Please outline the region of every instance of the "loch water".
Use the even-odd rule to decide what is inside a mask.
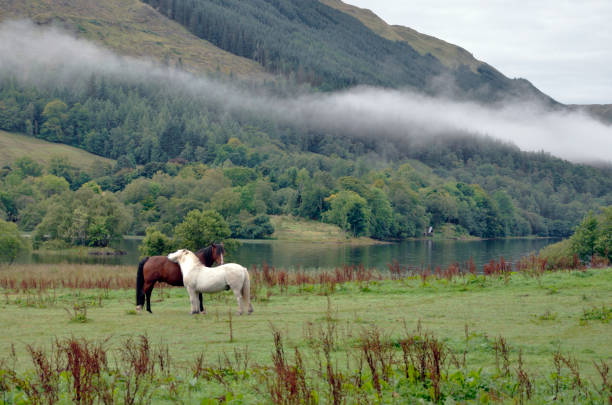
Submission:
[[[552,238],[513,238],[504,239],[467,241],[455,240],[438,241],[430,240],[410,240],[394,243],[367,245],[357,245],[330,243],[291,242],[274,240],[244,240],[236,251],[226,257],[226,262],[237,262],[249,268],[266,264],[278,269],[293,270],[301,269],[306,270],[327,269],[351,265],[360,265],[381,270],[387,270],[389,264],[396,260],[400,265],[414,269],[434,269],[437,265],[443,268],[453,263],[463,265],[472,259],[478,272],[482,271],[483,265],[491,260],[498,260],[502,257],[508,262],[513,262],[532,253],[536,253],[542,248],[559,240]],[[121,265],[137,265],[139,260],[138,244],[142,241],[138,238],[126,238],[115,247],[126,254],[101,256],[88,254],[85,250],[82,254],[44,254],[34,253],[18,259],[19,263],[71,263]]]

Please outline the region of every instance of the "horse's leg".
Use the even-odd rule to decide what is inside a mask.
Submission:
[[[199,312],[198,297],[196,293],[195,289],[194,289],[190,287],[186,287],[190,299],[191,307],[191,314],[198,314]]]
[[[152,313],[150,303],[152,291],[155,284],[155,282],[145,282],[143,289],[143,294],[145,294],[146,300],[146,310],[151,313]]]
[[[152,288],[146,292],[146,308],[148,312],[152,314],[152,312],[150,304],[151,298]]]
[[[241,290],[240,288],[233,288],[232,286],[232,290],[234,293],[235,297],[236,297],[239,309],[237,313],[238,315],[242,315],[243,311],[243,302]]]
[[[145,293],[141,290],[138,290],[137,293],[137,302],[136,311],[140,313],[143,309],[144,304],[145,306],[146,297]],[[139,303],[142,302],[142,304]]]
[[[200,307],[200,311],[202,314],[206,314],[206,310],[203,305],[203,300],[202,293],[198,293],[199,303]]]
[[[250,315],[253,311],[253,307],[251,302],[250,289],[250,277],[247,270],[245,269],[244,268],[245,273],[245,277],[241,290],[242,297],[245,302],[245,305],[248,304],[248,310],[247,314]]]

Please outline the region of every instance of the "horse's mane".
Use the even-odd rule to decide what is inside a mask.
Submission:
[[[219,249],[221,254],[225,253],[223,243],[217,244],[214,244],[214,243],[209,246],[201,249],[195,254],[198,255],[202,254],[204,258],[204,263],[206,266],[210,266],[214,263],[214,259],[212,256],[213,248],[213,244],[218,249]]]

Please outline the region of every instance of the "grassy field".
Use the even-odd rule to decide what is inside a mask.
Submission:
[[[113,160],[98,156],[77,148],[62,144],[49,142],[39,139],[21,134],[7,132],[0,130],[0,166],[10,165],[15,159],[26,156],[43,165],[47,165],[53,156],[59,156],[67,157],[70,163],[75,166],[85,170],[89,170],[93,161],[98,160],[114,164]]]
[[[272,236],[272,239],[301,242],[340,243],[363,244],[367,244],[384,243],[373,239],[365,237],[355,238],[350,236],[339,227],[335,225],[291,216],[277,216],[270,216],[271,223],[274,227],[275,231]]]
[[[211,403],[285,403],[274,395],[289,395],[290,388],[280,383],[291,375],[322,403],[333,403],[340,395],[348,402],[402,402],[418,398],[441,403],[446,398],[499,402],[527,399],[527,386],[531,386],[530,402],[543,403],[556,393],[560,401],[568,403],[607,398],[602,376],[605,364],[611,364],[612,268],[550,273],[512,273],[487,277],[468,274],[458,277],[409,277],[405,274],[398,279],[361,269],[344,269],[322,275],[269,273],[270,269],[251,269],[254,312],[251,316],[236,317],[236,300],[228,293],[205,296],[208,315],[190,315],[187,295],[183,288],[156,288],[153,293],[152,314],[134,312],[134,267],[64,265],[0,267],[0,323],[4,331],[0,336],[1,369],[0,385],[11,400],[27,392],[25,380],[37,381],[32,353],[52,353],[69,341],[85,342],[90,348],[98,344],[127,371],[136,363],[126,360],[146,351],[151,363],[151,375],[140,384],[143,402],[196,402],[209,397]],[[436,342],[442,349],[441,370],[437,385],[429,371],[410,377],[403,352],[427,360],[431,354],[417,351],[418,342]],[[313,398],[303,390],[301,398],[311,404]],[[177,387],[174,394],[168,395],[168,384]],[[171,383],[165,373],[172,369]],[[75,395],[68,388],[63,396]]]

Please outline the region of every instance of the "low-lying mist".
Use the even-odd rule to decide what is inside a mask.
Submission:
[[[612,127],[604,124],[582,112],[552,111],[537,103],[516,101],[488,106],[466,101],[457,101],[443,96],[435,97],[419,94],[412,91],[362,87],[331,93],[309,93],[286,97],[275,96],[263,91],[244,89],[236,85],[195,75],[179,70],[165,67],[150,61],[121,56],[55,28],[42,28],[25,21],[9,21],[0,24],[0,76],[11,77],[28,84],[40,86],[70,86],[76,77],[94,74],[106,75],[136,82],[153,81],[170,85],[195,96],[214,101],[228,111],[247,111],[307,129],[366,137],[388,137],[397,141],[470,134],[486,136],[514,144],[525,151],[545,151],[559,157],[577,162],[593,163],[600,162],[612,163]]]

